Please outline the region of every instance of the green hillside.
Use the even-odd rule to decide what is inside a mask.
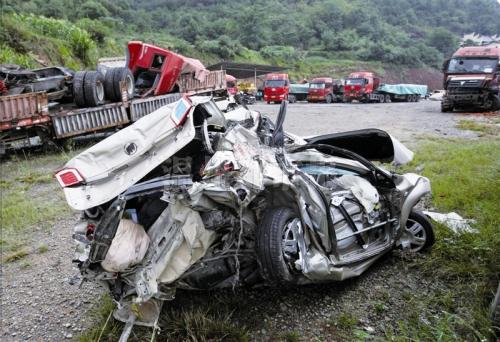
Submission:
[[[114,0],[76,2],[69,0],[14,0],[2,5],[2,28],[0,34],[0,63],[15,63],[27,66],[62,64],[75,68],[92,67],[98,57],[123,54],[125,43],[131,39],[139,39],[167,47],[210,63],[221,59],[265,63],[275,63],[289,67],[294,77],[305,77],[324,72],[339,74],[358,68],[368,68],[383,73],[385,68],[436,68],[458,47],[460,35],[467,33],[500,34],[500,4],[495,0],[322,0],[317,1],[297,0],[241,0],[237,2],[226,0],[154,0],[150,1]]]

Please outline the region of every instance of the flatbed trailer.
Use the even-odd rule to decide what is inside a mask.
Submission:
[[[184,95],[205,95],[223,96],[227,94],[225,78],[225,71],[219,70],[208,73],[203,82],[193,78],[189,74],[181,75],[178,84],[179,92],[163,95],[141,98],[127,99],[125,92],[121,102],[109,103],[97,107],[79,108],[73,105],[57,104],[49,108],[47,93],[33,93],[5,96],[0,96],[0,155],[10,150],[40,146],[47,144],[62,142],[68,138],[97,137],[105,137],[153,112],[161,107],[179,100]]]

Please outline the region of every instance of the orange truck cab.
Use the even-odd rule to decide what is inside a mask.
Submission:
[[[380,85],[380,78],[376,77],[373,72],[354,72],[356,73],[351,73],[345,81],[344,92],[344,99],[346,102],[350,102],[353,100],[357,100],[361,102],[370,102],[375,94],[376,96],[376,91]]]
[[[288,98],[290,82],[287,74],[275,74],[271,73],[266,75],[266,78],[264,84],[264,99],[268,104],[272,102],[280,103],[281,101],[289,99]]]
[[[341,94],[342,84],[341,80],[335,80],[329,77],[318,77],[320,78],[315,78],[310,82],[309,87],[307,98],[307,102],[323,102],[330,103],[336,101],[340,99],[339,95]]]

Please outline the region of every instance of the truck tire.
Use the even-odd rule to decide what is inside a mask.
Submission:
[[[73,99],[75,103],[78,107],[85,107],[86,102],[85,101],[84,86],[84,82],[85,76],[87,72],[85,71],[79,71],[74,74],[72,85],[73,85]]]
[[[115,96],[116,101],[121,101],[122,99],[120,85],[121,81],[125,82],[126,90],[128,99],[132,99],[134,95],[135,89],[135,82],[134,77],[131,71],[126,67],[120,67],[115,69],[113,81]]]
[[[104,82],[104,78],[102,74],[98,71],[88,71],[85,76],[84,83],[85,102],[87,106],[92,107],[98,106],[103,104],[105,99]]]
[[[419,102],[421,98],[420,94],[416,94],[415,97],[415,102]]]
[[[391,98],[389,94],[386,94],[385,97],[385,101],[386,103],[390,103],[391,102]]]
[[[333,101],[332,97],[331,95],[327,95],[325,102],[328,104],[332,103]]]
[[[289,95],[288,97],[289,103],[295,103],[297,100],[295,95]]]
[[[278,208],[273,208],[266,211],[257,229],[256,236],[256,251],[262,275],[268,281],[275,284],[290,284],[295,283],[296,275],[292,273],[285,259],[285,253],[283,249],[285,239],[287,239],[286,232],[288,226],[293,220],[298,219],[298,215],[294,211],[289,208],[283,207]]]
[[[113,102],[117,102],[116,101],[114,86],[114,81],[113,83],[114,77],[114,75],[115,71],[119,68],[111,68],[106,72],[105,77],[104,87],[105,91],[105,95],[107,99]]]
[[[446,112],[452,112],[453,110],[453,106],[443,105],[443,103],[441,103],[441,112],[445,113]]]
[[[489,109],[488,107],[487,110],[495,111],[500,110],[500,95],[491,95],[491,101],[490,99],[491,104]]]
[[[384,95],[380,95],[379,98],[379,103],[384,103],[385,101],[385,96]]]
[[[405,102],[411,102],[411,95],[406,95],[405,98]]]

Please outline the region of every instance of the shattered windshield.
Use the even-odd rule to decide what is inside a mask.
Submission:
[[[311,83],[310,86],[311,89],[324,89],[325,87],[325,83]]]
[[[354,78],[350,79],[347,79],[345,84],[348,85],[363,85],[364,83],[364,79],[362,78]]]
[[[285,86],[285,80],[268,80],[265,82],[265,86],[268,87],[281,87]]]
[[[448,68],[448,73],[492,73],[495,69],[499,59],[476,58],[478,59],[466,58],[454,58],[450,60]]]

